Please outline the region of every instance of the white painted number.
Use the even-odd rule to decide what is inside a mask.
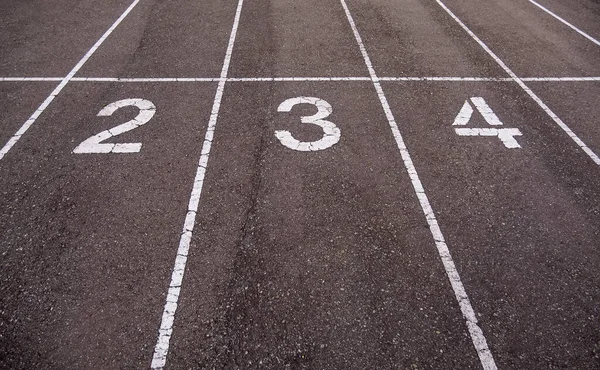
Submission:
[[[460,136],[481,136],[498,137],[507,149],[521,148],[520,144],[516,141],[515,136],[521,136],[522,134],[519,129],[515,128],[455,128],[456,134]],[[471,97],[470,100],[472,102],[488,124],[492,126],[502,126],[503,123],[497,116],[482,97]],[[453,126],[466,126],[472,118],[474,110],[467,99],[454,121]]]
[[[103,108],[96,116],[110,116],[117,110],[123,107],[130,106],[136,106],[139,110],[138,115],[133,119],[125,123],[108,130],[103,131],[85,140],[74,149],[73,153],[81,154],[86,153],[138,153],[141,149],[142,143],[101,143],[104,141],[113,137],[132,130],[147,123],[155,114],[156,108],[152,102],[144,99],[124,99],[110,104]]]
[[[322,119],[327,117],[332,113],[332,109],[331,105],[322,99],[311,97],[299,97],[287,99],[278,106],[278,112],[290,112],[295,105],[302,104],[311,104],[317,107],[317,113],[311,116],[305,116],[301,117],[301,122],[313,124],[319,126],[323,129],[323,137],[317,141],[307,142],[302,142],[294,138],[290,132],[285,130],[281,130],[275,131],[275,135],[283,145],[291,149],[301,151],[316,151],[326,149],[336,144],[340,140],[341,132],[339,128],[333,123]]]

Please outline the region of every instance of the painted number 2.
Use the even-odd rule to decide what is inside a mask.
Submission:
[[[299,97],[287,99],[278,106],[278,112],[290,112],[295,105],[302,104],[311,104],[318,108],[317,113],[311,116],[305,116],[301,117],[301,122],[313,124],[321,127],[323,131],[323,137],[317,141],[307,142],[303,142],[295,139],[289,131],[283,130],[275,131],[275,135],[283,145],[291,149],[301,151],[316,151],[326,149],[336,144],[340,140],[341,132],[339,128],[333,123],[324,119],[332,113],[332,106],[327,102],[321,99],[312,97]]]
[[[142,143],[101,143],[104,141],[113,137],[132,130],[143,125],[152,119],[156,111],[155,105],[150,101],[143,99],[124,99],[110,104],[104,107],[96,116],[111,116],[114,112],[123,107],[132,106],[139,108],[139,113],[134,119],[108,130],[103,131],[85,140],[74,149],[73,153],[81,154],[86,153],[138,153],[141,149]]]

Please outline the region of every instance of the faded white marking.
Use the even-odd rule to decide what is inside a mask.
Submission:
[[[522,148],[515,139],[514,136],[521,136],[522,134],[519,129],[513,128],[504,128],[500,129],[492,128],[455,128],[455,132],[460,136],[497,136],[502,142],[506,148],[514,149],[515,148]]]
[[[166,302],[164,307],[155,347],[151,364],[151,369],[162,369],[166,364],[170,340],[173,330],[173,325],[184,274],[197,212],[201,195],[207,166],[224,90],[227,79],[228,72],[241,14],[243,4],[243,0],[239,0],[219,80],[203,144],[195,178],[191,193],[183,228],[167,294]]]
[[[540,4],[532,0],[529,0],[531,3],[544,11],[556,19],[560,21],[564,24],[568,26],[572,29],[592,42],[599,46],[600,46],[600,41],[599,41],[570,23]]]
[[[388,122],[414,189],[426,219],[440,257],[464,318],[473,343],[482,365],[485,370],[496,370],[497,367],[482,330],[478,325],[478,321],[456,267],[425,191],[399,129],[380,83],[354,21],[346,4],[345,0],[340,0],[359,47]]]
[[[316,106],[318,110],[314,115],[301,117],[301,122],[317,125],[323,129],[323,137],[317,141],[307,142],[302,142],[294,138],[290,131],[282,130],[275,131],[275,135],[283,145],[291,149],[301,151],[315,151],[327,149],[339,142],[341,135],[340,129],[333,123],[323,119],[329,116],[332,112],[332,108],[330,104],[322,99],[311,97],[298,97],[288,99],[281,103],[278,108],[278,112],[290,112],[295,105],[302,104],[310,104]]]
[[[443,3],[439,0],[435,0],[469,35],[474,40],[486,51],[507,74],[532,98],[561,129],[587,154],[596,164],[600,166],[600,158],[552,111],[506,64],[484,43]]]
[[[134,119],[108,130],[106,130],[85,140],[74,149],[72,153],[80,154],[103,153],[135,153],[141,151],[142,143],[102,143],[103,141],[132,130],[145,124],[155,115],[156,108],[152,102],[142,99],[124,99],[105,106],[96,116],[110,116],[117,110],[126,106],[134,106],[139,109],[139,113]]]
[[[141,0],[135,0],[121,15],[101,37],[83,57],[69,73],[51,93],[31,116],[9,140],[0,151],[0,161],[2,159],[36,121],[38,117],[42,114],[47,107],[71,80],[74,76],[82,67],[108,37],[125,18],[139,2]]]

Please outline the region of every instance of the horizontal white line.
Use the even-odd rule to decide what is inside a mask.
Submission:
[[[83,82],[219,82],[221,78],[117,78],[95,77],[81,77],[77,78],[73,78],[72,81]]]
[[[50,82],[48,81],[56,82],[61,81],[65,78],[63,77],[0,77],[0,81],[3,82]]]
[[[318,82],[341,81],[366,81],[370,82],[372,80],[368,77],[269,77],[265,78],[231,78],[227,81],[236,82],[295,82],[314,81]]]
[[[187,77],[183,78],[129,78],[104,77],[75,77],[70,80],[76,82],[121,82],[132,83],[155,82],[220,82],[221,78],[191,78]],[[226,78],[226,82],[319,82],[352,81],[371,81],[370,77],[266,77],[262,78],[258,77],[256,78]],[[417,81],[463,82],[514,82],[514,79],[508,77],[504,78],[496,77],[443,77],[426,76],[422,77],[378,77],[379,81],[390,82]],[[600,77],[527,77],[519,79],[526,82],[600,82]],[[53,82],[62,81],[62,77],[0,77],[0,82]]]
[[[546,82],[581,82],[600,81],[600,77],[533,77],[529,78],[521,78],[522,81],[531,82],[539,82],[537,81]]]
[[[510,78],[481,77],[378,77],[379,81],[441,81],[464,82],[486,82],[490,81],[495,82],[507,82],[514,81]]]

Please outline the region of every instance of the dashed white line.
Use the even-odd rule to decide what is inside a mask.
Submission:
[[[396,142],[406,169],[428,224],[440,257],[464,318],[474,346],[484,369],[489,370],[497,369],[493,356],[487,344],[486,338],[478,324],[477,318],[455,265],[433,210],[404,141],[380,83],[367,52],[352,16],[344,0],[340,0],[357,42],[386,116],[391,130]]]
[[[536,2],[532,0],[529,0],[532,4],[538,7],[553,17],[569,27],[583,36],[597,45],[600,46],[600,41],[599,41],[581,30],[575,26],[543,6]]]
[[[0,151],[0,160],[4,159],[3,158],[33,124],[55,98],[71,80],[74,76],[95,52],[100,46],[116,28],[127,16],[139,2],[141,0],[134,0],[133,2],[121,15],[101,37],[88,51],[69,73],[51,93],[30,117],[9,140]]]
[[[480,39],[443,3],[439,0],[435,0],[469,35],[474,40],[486,51],[507,74],[533,99],[547,114],[596,164],[600,166],[600,158],[563,122],[517,75]]]
[[[226,82],[243,4],[243,0],[239,0],[218,85],[215,96],[207,129],[202,147],[198,166],[180,239],[179,245],[169,286],[158,335],[151,364],[151,369],[162,369],[166,363],[173,326],[186,265],[193,231],[208,162],[224,89]]]

